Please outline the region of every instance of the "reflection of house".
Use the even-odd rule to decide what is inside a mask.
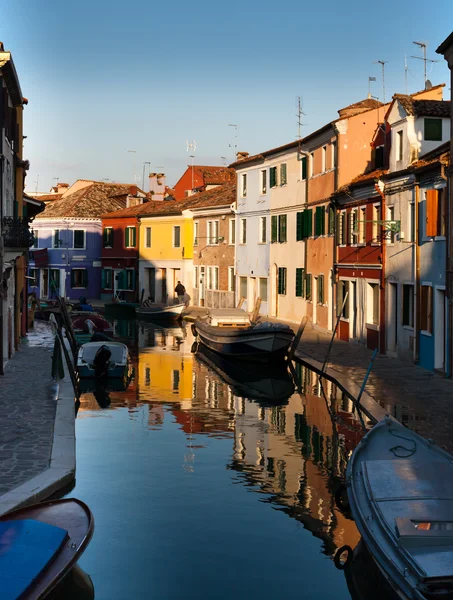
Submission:
[[[174,187],[174,196],[176,200],[181,200],[195,193],[210,190],[217,186],[229,183],[233,183],[235,179],[235,175],[233,170],[224,166],[205,166],[195,165],[193,166],[188,166],[186,170]]]

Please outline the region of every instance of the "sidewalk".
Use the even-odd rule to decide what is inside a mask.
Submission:
[[[63,433],[66,443],[71,438],[75,443],[74,428],[74,395],[66,394],[66,399],[61,398],[61,392],[65,390],[65,379],[58,386],[51,377],[51,354],[53,347],[53,337],[47,324],[36,321],[34,330],[28,335],[27,339],[6,366],[4,376],[0,378],[0,514],[19,506],[46,498],[74,477],[75,456],[72,452],[72,460],[67,460],[68,453],[64,449],[61,443]],[[61,456],[66,456],[62,464]],[[60,455],[60,462],[55,462]]]
[[[377,354],[365,391],[381,406],[400,421],[424,437],[433,439],[437,444],[453,454],[453,380],[446,379],[409,362]],[[339,373],[339,380],[348,377],[356,386],[361,386],[373,353],[362,345],[348,343],[335,338],[327,367]],[[323,362],[327,353],[332,334],[319,329],[311,324],[307,324],[296,353],[301,358],[305,356]],[[186,314],[187,320],[192,321],[206,313],[205,309],[198,307],[189,307]],[[298,325],[287,323],[297,332]],[[269,317],[269,321],[278,321]]]

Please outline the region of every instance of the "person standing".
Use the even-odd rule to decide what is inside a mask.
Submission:
[[[185,288],[179,280],[174,290],[178,297],[178,303],[180,303],[180,304],[184,302]]]

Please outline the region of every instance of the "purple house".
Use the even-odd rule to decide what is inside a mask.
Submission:
[[[30,251],[29,292],[35,292],[40,299],[51,299],[59,295],[75,301],[83,296],[89,299],[100,298],[101,282],[101,258],[102,232],[101,215],[124,208],[133,203],[134,198],[145,196],[137,187],[126,184],[114,184],[85,180],[78,180],[56,199],[48,201],[44,211],[34,220],[33,227],[35,242]]]

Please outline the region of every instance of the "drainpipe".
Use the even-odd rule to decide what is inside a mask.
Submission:
[[[336,226],[337,222],[336,203],[335,201],[333,204],[333,258],[332,273],[331,290],[332,306],[330,307],[332,324],[332,330],[335,326],[336,318],[336,306],[335,289],[336,275],[337,249],[337,243]],[[335,146],[336,150],[334,180],[334,191],[337,192],[339,183],[339,159],[338,161],[340,139],[338,130],[335,127],[336,138],[336,142]]]
[[[298,152],[298,160],[301,160],[301,157],[305,157],[307,160],[307,176],[305,182],[305,210],[308,206],[309,182],[309,153],[304,151],[303,152],[299,147]],[[306,237],[304,240],[304,273],[306,278],[307,273],[308,255],[308,241]],[[306,292],[306,280],[303,282],[303,286]],[[277,286],[278,284],[278,271],[277,273]],[[306,304],[306,298],[305,301]]]
[[[447,325],[447,338],[444,350],[445,354],[445,363],[444,368],[446,377],[452,378],[452,360],[451,343],[453,332],[453,326],[451,310],[452,304],[452,288],[451,281],[452,275],[450,263],[452,254],[450,250],[452,236],[451,235],[451,209],[449,200],[450,194],[450,180],[446,173],[445,164],[441,162],[440,167],[440,178],[446,182],[445,192],[447,201],[446,238],[446,297],[448,298]]]
[[[421,317],[420,286],[420,258],[419,235],[419,184],[418,180],[415,184],[415,239],[414,241],[415,245],[415,318],[414,323],[415,327],[414,344],[414,362],[418,365],[419,359]]]
[[[383,234],[384,228],[381,222],[380,228],[381,248],[381,265],[382,265],[380,281],[380,292],[379,304],[380,308],[379,325],[379,351],[383,354],[385,354],[386,328],[385,318],[386,314],[385,309],[385,278],[386,256],[386,245]],[[381,198],[381,221],[383,220],[386,212],[386,200],[384,191],[385,187],[384,181],[380,180],[376,183],[375,188],[378,192]]]

